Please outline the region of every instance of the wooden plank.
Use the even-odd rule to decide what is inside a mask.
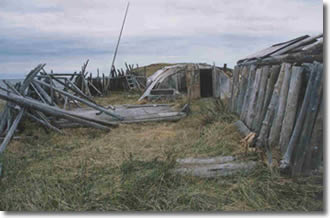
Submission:
[[[38,110],[47,114],[51,114],[54,116],[58,117],[62,117],[69,120],[91,126],[92,127],[97,128],[108,131],[110,130],[109,128],[103,125],[96,123],[96,121],[92,122],[83,117],[69,112],[56,107],[45,104],[42,103],[33,99],[24,98],[24,97],[16,95],[12,93],[5,93],[0,91],[0,99],[4,99],[4,100],[12,102],[24,107],[32,108]]]
[[[234,112],[236,108],[237,96],[238,90],[239,92],[239,73],[241,69],[239,66],[235,66],[233,74],[232,90],[231,101],[231,110]]]
[[[260,84],[258,91],[258,96],[256,100],[256,106],[255,111],[256,109],[256,114],[254,119],[252,123],[251,129],[255,131],[255,132],[259,132],[261,124],[262,121],[264,117],[262,115],[262,109],[265,97],[266,90],[267,84],[268,79],[270,74],[270,66],[267,65],[262,67],[262,71],[261,75]]]
[[[268,106],[269,106],[272,96],[272,95],[276,81],[277,81],[280,70],[280,65],[276,65],[272,66],[270,71],[270,76],[267,82],[267,86],[266,90],[264,103],[262,109],[261,116],[263,117],[262,120],[263,120],[266,114]],[[258,133],[259,131],[260,129],[258,129]],[[261,126],[259,127],[261,128]]]
[[[22,118],[25,111],[25,110],[23,107],[19,112],[10,128],[3,141],[0,147],[0,153],[2,153],[5,149],[14,134],[17,127]],[[22,89],[22,92],[24,92],[24,89]]]
[[[287,54],[278,56],[270,57],[263,59],[260,60],[260,59],[249,61],[238,65],[241,66],[253,64],[256,64],[260,66],[265,65],[274,65],[283,63],[283,62],[300,64],[301,63],[312,63],[315,61],[323,62],[323,54],[318,54],[314,55],[312,54],[308,54],[308,52],[298,52],[300,53]]]
[[[286,47],[285,48],[278,51],[272,54],[272,56],[275,56],[284,54],[304,44],[312,43],[313,42],[317,40],[315,39],[322,37],[323,35],[323,33],[322,33],[320,34],[319,34],[313,37],[309,37],[305,39],[291,45]]]
[[[1,136],[4,132],[6,127],[8,116],[8,112],[9,108],[7,103],[4,108],[0,122],[0,134]]]
[[[278,101],[283,80],[284,74],[284,64],[282,64],[280,72],[273,90],[271,100],[267,108],[267,111],[264,119],[262,123],[258,138],[257,139],[256,145],[260,147],[268,147],[268,141],[267,141],[272,122],[275,112],[276,109],[278,105]]]
[[[296,145],[294,156],[294,160],[292,164],[292,175],[295,176],[300,175],[302,171],[302,167],[305,160],[306,154],[309,149],[313,128],[315,123],[318,109],[321,101],[323,88],[322,83],[323,65],[319,64],[318,67],[316,76],[315,81],[312,88],[310,96],[310,102],[308,106],[306,115],[304,123],[299,141]]]
[[[250,101],[250,97],[253,87],[253,85],[255,77],[256,69],[256,65],[251,65],[249,70],[248,81],[246,94],[245,94],[242,108],[242,112],[240,116],[240,118],[244,123],[246,120],[246,118]]]
[[[314,126],[310,142],[308,146],[305,160],[302,170],[303,168],[303,173],[309,175],[312,170],[317,169],[320,167],[323,160],[323,129],[324,121],[323,123],[324,115],[324,108],[322,98],[321,100],[321,104],[320,104],[318,113]]]
[[[279,145],[280,134],[282,126],[283,119],[285,114],[285,110],[287,103],[287,99],[291,74],[291,64],[285,63],[283,63],[284,67],[284,75],[279,98],[279,102],[278,109],[274,118],[273,124],[270,131],[269,140],[269,145],[272,147]]]
[[[51,105],[54,105],[54,103],[52,103],[52,99],[51,98],[43,88],[37,83],[33,81],[32,82],[32,83],[34,86],[35,87],[46,102]]]
[[[316,76],[319,69],[319,64],[316,64],[312,66],[312,67],[307,86],[305,93],[303,102],[298,115],[293,132],[290,138],[289,145],[288,143],[287,149],[280,163],[280,169],[286,169],[290,166],[292,157],[293,150],[294,150],[299,140],[299,137],[303,128],[303,126],[307,112],[308,106],[309,104],[313,86],[315,82]]]
[[[240,115],[241,114],[244,101],[244,96],[245,96],[248,83],[248,67],[246,66],[244,66],[241,73],[240,80],[239,89],[239,93],[237,98],[236,113]]]
[[[295,120],[296,118],[296,114],[298,107],[298,102],[302,81],[303,67],[295,66],[292,69],[291,77],[288,94],[286,107],[280,137],[280,145],[282,153],[286,151],[294,125]]]
[[[30,83],[46,64],[41,64],[39,65],[31,71],[30,72],[26,77],[21,86],[19,90],[18,90],[22,95],[26,95],[27,94],[27,90],[29,87]]]
[[[75,96],[70,94],[70,93],[64,91],[56,88],[53,88],[54,90],[70,98],[78,101],[84,104],[97,110],[105,113],[106,114],[116,118],[119,120],[123,120],[123,118],[116,114],[106,109],[101,106],[95,104],[86,100]],[[49,87],[49,84],[43,82],[41,81],[35,80],[32,82],[37,83],[38,83],[45,86]]]
[[[255,112],[256,104],[257,95],[259,88],[260,82],[262,70],[262,68],[258,68],[256,71],[256,76],[254,81],[252,90],[250,100],[250,102],[247,114],[246,121],[246,125],[250,128],[251,128],[254,117],[255,119],[256,110]]]
[[[57,132],[61,134],[65,134],[62,131],[52,125],[48,122],[47,123],[44,119],[40,119],[32,114],[28,112],[24,113],[29,117],[36,121],[40,123],[44,126]]]

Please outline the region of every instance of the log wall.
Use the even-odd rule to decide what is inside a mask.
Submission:
[[[282,156],[280,164],[280,168],[289,172],[293,175],[308,174],[322,165],[323,159],[323,90],[323,64],[318,62],[298,64],[282,62],[284,63],[271,65],[263,64],[237,65],[234,70],[231,101],[230,106],[232,111],[239,115],[240,119],[249,129],[257,134],[256,146],[264,148],[269,157],[274,149],[280,151]],[[269,161],[271,165],[271,157]]]

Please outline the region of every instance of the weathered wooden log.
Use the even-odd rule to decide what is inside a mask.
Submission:
[[[52,77],[55,81],[59,83],[65,87],[66,87],[72,91],[76,94],[82,96],[80,97],[85,98],[94,103],[96,102],[90,97],[84,94],[71,80],[67,80],[67,81],[69,85],[67,85],[59,79],[55,77]]]
[[[175,161],[179,164],[184,165],[193,165],[210,164],[221,164],[229,162],[235,161],[236,158],[233,156],[216,156],[218,157],[206,158],[192,158],[178,159]]]
[[[6,127],[8,116],[8,112],[9,108],[7,104],[6,104],[1,118],[0,123],[0,134],[1,136],[4,132]]]
[[[271,67],[270,72],[270,76],[267,82],[267,86],[265,96],[264,102],[262,108],[261,117],[262,117],[261,121],[263,121],[263,120],[265,116],[272,97],[272,95],[276,81],[277,81],[280,70],[280,65],[275,65]],[[259,132],[261,128],[262,122],[260,123],[260,128],[258,129],[258,133]]]
[[[262,123],[258,138],[257,139],[256,145],[260,147],[264,146],[268,146],[268,142],[267,141],[269,133],[273,119],[278,102],[279,95],[283,80],[284,74],[284,63],[282,66],[273,91],[270,103],[269,103],[265,117]]]
[[[49,123],[42,119],[40,119],[34,115],[28,112],[25,112],[25,116],[26,115],[36,121],[40,123],[47,128],[51,129],[61,134],[63,134],[63,132]]]
[[[259,89],[260,81],[262,70],[262,68],[258,68],[256,71],[256,74],[255,79],[253,85],[252,91],[251,93],[249,106],[246,119],[246,125],[250,128],[251,128],[253,120],[255,117],[256,112],[255,110],[256,106],[256,102],[258,90]]]
[[[52,88],[56,91],[66,96],[82,103],[99,111],[104,112],[104,113],[113,117],[114,117],[119,120],[123,120],[123,118],[116,114],[109,111],[103,107],[99,105],[97,105],[91,102],[87,101],[86,100],[70,94],[70,93],[64,91],[60,89],[54,88]],[[45,86],[49,86],[48,84],[37,80],[35,80],[32,82],[38,83]]]
[[[303,69],[302,67],[294,66],[292,69],[291,77],[288,94],[286,107],[280,137],[280,141],[279,143],[283,154],[286,151],[294,125],[295,120],[296,118],[296,114],[298,107],[298,102],[302,80]]]
[[[256,113],[252,123],[251,129],[257,132],[259,131],[261,124],[262,121],[264,117],[262,117],[262,109],[265,97],[266,90],[267,84],[268,79],[270,74],[270,67],[267,65],[262,67],[262,71],[260,81],[260,85],[258,91],[258,96],[256,100],[256,107],[255,109]]]
[[[312,134],[310,141],[310,142],[307,149],[306,156],[303,167],[303,173],[309,175],[312,169],[313,170],[319,168],[323,159],[323,123],[324,113],[323,102],[321,98],[321,103],[319,107],[318,115],[317,115]]]
[[[236,95],[236,93],[238,88],[237,88],[239,80],[239,72],[240,68],[237,66],[235,66],[233,74],[232,88],[231,93],[231,111],[235,111]]]
[[[26,95],[27,94],[27,90],[29,87],[31,82],[39,72],[43,69],[46,64],[41,64],[39,65],[31,71],[30,72],[26,77],[19,89],[18,91],[23,95]]]
[[[289,145],[288,143],[287,149],[280,163],[280,169],[286,169],[290,166],[292,157],[293,150],[294,150],[296,145],[298,142],[303,126],[307,112],[308,106],[309,104],[313,86],[315,82],[316,76],[319,69],[319,64],[315,64],[311,70],[311,74],[310,74],[302,105],[300,109],[299,114],[297,118],[293,132],[290,138]]]
[[[124,119],[120,116],[114,113],[113,113],[106,109],[101,106],[95,104],[86,100],[75,96],[70,94],[70,93],[64,91],[56,88],[52,88],[56,91],[70,98],[78,101],[82,103],[95,109],[105,113],[106,114],[111,116],[114,117],[119,120],[123,120]],[[35,83],[38,83],[45,86],[49,87],[49,84],[47,84],[43,82],[36,80],[32,81]]]
[[[35,94],[36,92],[42,102],[44,103],[48,103],[47,102],[41,94],[33,83],[30,84],[32,88],[35,92]]]
[[[101,97],[102,95],[102,93],[95,87],[97,86],[94,86],[92,82],[88,81],[88,83]]]
[[[292,168],[292,175],[295,176],[301,174],[304,161],[305,161],[306,153],[309,149],[308,149],[310,144],[312,133],[316,118],[318,109],[322,96],[322,90],[323,88],[322,83],[323,65],[318,64],[318,68],[316,78],[311,91],[310,102],[307,111],[304,123],[299,141],[295,147],[294,160]]]
[[[279,145],[280,134],[285,113],[285,108],[286,108],[288,92],[291,75],[291,64],[285,63],[284,64],[284,76],[279,98],[278,109],[274,118],[273,124],[270,131],[269,138],[269,145],[272,147]]]
[[[244,66],[241,73],[240,77],[239,88],[239,93],[237,98],[236,113],[240,115],[242,110],[242,108],[244,101],[244,97],[246,93],[247,86],[248,80],[248,67],[246,66]]]
[[[234,125],[242,136],[245,137],[251,133],[250,129],[240,120],[239,120],[235,122]]]
[[[179,168],[174,170],[174,173],[177,173],[183,175],[197,176],[198,177],[208,178],[220,176],[230,176],[236,174],[248,173],[249,172],[256,167],[257,163],[253,161],[249,161],[247,162],[232,162],[220,164],[207,164],[199,166],[189,167],[185,167]]]
[[[2,143],[0,147],[0,153],[2,153],[3,152],[10,141],[15,132],[16,129],[19,123],[22,118],[25,111],[25,110],[23,107],[19,112],[10,128]],[[22,89],[22,93],[23,92],[26,90]]]
[[[32,80],[31,83],[32,84],[33,84],[32,88],[34,86],[36,88],[36,92],[38,92],[47,103],[51,105],[54,105],[51,98],[46,92],[39,84]]]
[[[312,63],[315,61],[323,62],[323,54],[318,54],[316,55],[310,54],[307,52],[299,52],[301,53],[285,54],[286,55],[273,56],[259,60],[260,59],[248,61],[242,63],[238,63],[238,66],[241,66],[255,64],[259,66],[266,65],[273,65],[280,64],[284,62],[289,63],[294,63],[298,64],[303,63]]]
[[[66,119],[71,120],[75,122],[82,123],[86,125],[108,131],[110,130],[109,128],[105,126],[98,123],[89,121],[84,117],[74,114],[56,107],[45,104],[42,103],[33,99],[30,99],[22,97],[12,93],[7,93],[9,94],[0,91],[0,98],[17,104],[23,107],[32,108],[48,114],[51,114],[56,117],[62,117]]]
[[[322,33],[320,34],[319,34],[313,37],[308,37],[298,42],[288,46],[272,54],[274,56],[283,54],[292,50],[302,45],[310,43],[316,41],[316,39],[322,37],[323,35],[323,33]]]
[[[253,87],[253,85],[255,77],[256,69],[256,65],[251,65],[249,71],[248,81],[246,94],[245,94],[243,103],[242,110],[240,117],[240,118],[244,123],[246,120],[246,118],[250,101],[250,97]]]

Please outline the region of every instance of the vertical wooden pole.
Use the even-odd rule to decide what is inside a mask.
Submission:
[[[239,93],[237,97],[236,113],[240,115],[242,111],[242,107],[244,102],[244,97],[246,93],[247,86],[248,80],[248,67],[246,66],[245,65],[242,69],[240,79],[239,89]]]
[[[293,132],[290,138],[289,145],[288,143],[287,149],[281,161],[280,167],[281,169],[285,169],[289,167],[291,163],[292,155],[293,151],[295,148],[302,130],[305,119],[306,116],[311,94],[315,79],[316,79],[317,72],[319,69],[319,64],[316,64],[312,66],[312,67],[304,97],[304,99],[297,118]]]
[[[284,74],[283,81],[279,98],[279,103],[277,112],[274,118],[274,121],[270,131],[269,140],[269,145],[272,147],[276,145],[278,145],[279,142],[283,119],[287,102],[287,98],[289,86],[291,75],[291,64],[285,63],[284,64]]]
[[[282,153],[286,151],[294,125],[295,120],[296,118],[296,114],[298,107],[298,102],[302,81],[302,77],[303,69],[304,68],[295,66],[293,67],[292,68],[292,73],[289,88],[286,107],[280,137],[280,145]]]
[[[256,76],[254,81],[252,90],[250,98],[250,102],[247,114],[246,121],[246,125],[250,128],[252,127],[252,123],[256,113],[255,109],[256,107],[256,103],[257,95],[260,83],[261,74],[262,72],[262,68],[259,67],[256,72]]]
[[[272,96],[272,95],[276,81],[277,81],[280,70],[280,65],[275,65],[271,67],[270,71],[270,76],[267,82],[267,86],[266,90],[264,103],[262,107],[262,111],[261,114],[262,118],[261,121],[263,120],[266,114],[268,106],[269,106]]]
[[[262,109],[264,101],[268,78],[270,73],[270,67],[267,65],[262,67],[262,71],[261,75],[260,84],[258,91],[258,96],[256,100],[256,114],[254,119],[252,123],[251,129],[257,132],[259,131],[261,124],[262,121],[264,117],[262,117]]]
[[[284,65],[282,65],[281,68],[280,72],[273,90],[272,91],[272,95],[270,103],[269,103],[265,117],[262,123],[258,138],[257,139],[256,145],[260,147],[266,147],[268,144],[267,140],[268,138],[269,132],[278,102],[279,95],[283,79],[284,73]]]
[[[243,122],[246,122],[246,118],[250,102],[250,98],[253,87],[253,85],[255,77],[256,69],[256,65],[250,65],[248,80],[247,90],[245,95],[244,98],[242,109],[242,112],[240,118]]]
[[[310,101],[308,106],[306,115],[304,123],[299,141],[296,145],[294,156],[294,160],[292,170],[292,175],[294,176],[299,175],[302,171],[302,167],[306,157],[306,153],[310,144],[312,132],[315,122],[319,104],[321,100],[322,94],[322,83],[323,65],[317,63],[318,67],[316,74],[316,78],[311,91],[310,97]]]

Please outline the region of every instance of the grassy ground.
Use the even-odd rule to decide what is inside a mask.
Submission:
[[[222,109],[217,109],[214,99],[200,99],[193,102],[191,115],[177,122],[167,122],[121,125],[108,133],[89,128],[67,129],[65,136],[52,132],[46,133],[40,126],[27,120],[23,122],[23,131],[19,135],[35,136],[24,141],[12,140],[1,159],[3,166],[3,172],[0,182],[0,209],[7,211],[318,211],[323,209],[323,193],[322,176],[299,178],[288,178],[275,172],[271,174],[267,168],[261,164],[252,174],[214,179],[204,179],[175,175],[169,172],[175,167],[175,159],[186,157],[207,157],[219,155],[241,154],[240,137],[233,125],[235,117]],[[135,103],[140,95],[132,93],[116,93],[109,97],[97,99],[98,103],[106,104],[126,104]],[[248,158],[256,160],[257,156],[251,153]],[[183,105],[183,99],[177,105]]]

